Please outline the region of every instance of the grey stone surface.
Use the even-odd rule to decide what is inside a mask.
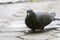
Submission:
[[[48,2],[43,2],[39,3],[41,2],[35,3],[22,3],[14,4],[4,5],[0,5],[0,40],[60,40],[60,21],[54,21],[50,23],[52,24],[47,25],[45,28],[44,32],[38,32],[40,33],[36,32],[38,33],[32,33],[27,30],[31,30],[28,28],[27,28],[24,22],[24,20],[26,16],[26,10],[30,8],[34,10],[38,10],[49,11],[55,11],[57,15],[55,16],[59,18],[60,18],[60,1],[53,1],[55,2],[50,1]]]

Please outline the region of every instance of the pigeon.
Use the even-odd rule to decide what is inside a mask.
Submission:
[[[25,19],[25,23],[27,27],[31,29],[33,31],[40,30],[38,29],[43,30],[45,29],[43,28],[52,22],[52,21],[56,20],[60,20],[60,19],[56,18],[55,19],[56,13],[54,12],[49,12],[39,11],[35,12],[31,9],[27,10],[27,15]]]

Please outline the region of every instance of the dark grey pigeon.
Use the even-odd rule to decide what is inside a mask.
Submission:
[[[52,13],[40,11],[35,12],[32,10],[27,10],[27,15],[25,19],[25,23],[27,26],[29,28],[34,31],[40,29],[40,30],[44,30],[44,27],[51,23],[51,22],[55,20],[60,20],[55,18],[56,13],[54,12],[50,12]]]

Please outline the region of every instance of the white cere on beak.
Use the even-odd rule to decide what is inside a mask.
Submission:
[[[31,13],[26,14],[29,16],[30,14]]]

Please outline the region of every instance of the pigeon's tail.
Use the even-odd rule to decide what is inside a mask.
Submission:
[[[56,20],[60,21],[60,18],[54,18],[54,20]]]

